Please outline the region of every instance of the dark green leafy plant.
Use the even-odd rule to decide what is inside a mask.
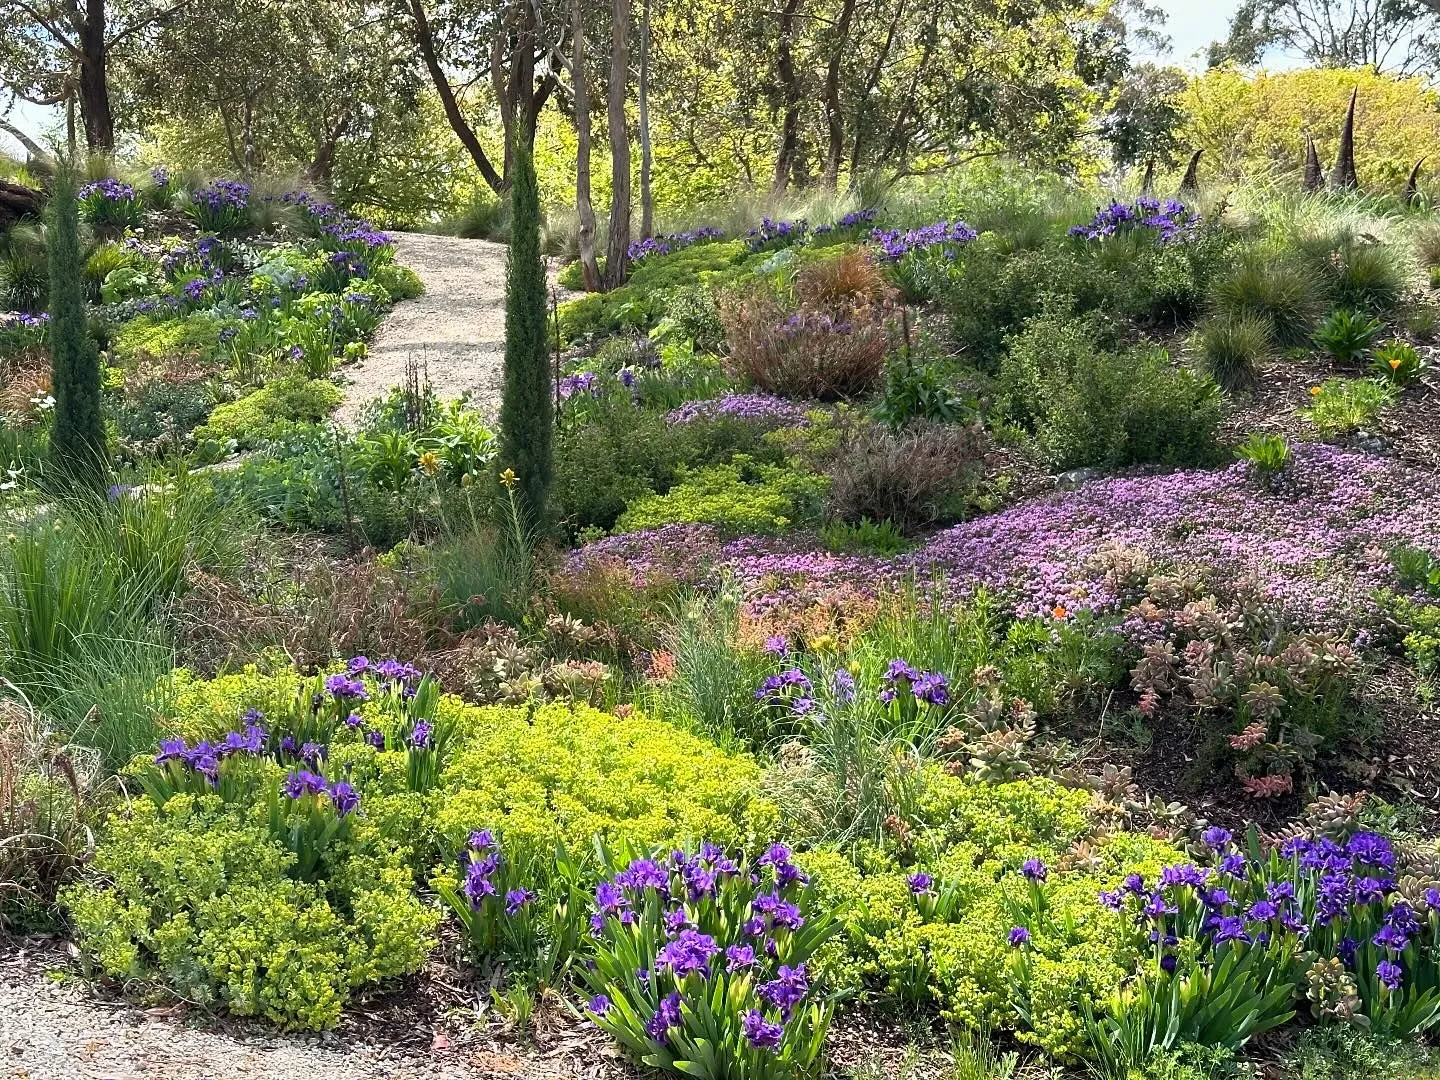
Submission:
[[[1236,454],[1239,458],[1250,461],[1263,478],[1268,481],[1284,471],[1289,464],[1292,456],[1289,446],[1283,436],[1257,433],[1252,434],[1236,448]]]
[[[1360,362],[1384,328],[1379,320],[1369,314],[1349,308],[1339,308],[1328,316],[1314,335],[1314,342],[1333,357],[1337,362],[1351,364]]]
[[[1422,373],[1426,365],[1418,350],[1410,344],[1400,341],[1393,341],[1377,348],[1371,364],[1371,370],[1375,376],[1398,388],[1412,381]]]

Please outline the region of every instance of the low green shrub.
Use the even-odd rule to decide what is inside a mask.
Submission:
[[[431,946],[438,917],[413,894],[405,856],[362,819],[355,822],[353,839],[330,856],[326,881],[307,882],[294,878],[296,859],[265,827],[263,806],[230,806],[218,795],[176,794],[160,808],[146,798],[133,802],[109,821],[95,855],[96,880],[72,887],[63,895],[81,948],[106,975],[160,986],[190,1001],[222,1007],[237,1015],[261,1015],[285,1027],[320,1028],[334,1026],[350,993],[366,983],[419,970]]]
[[[307,379],[298,374],[276,380],[236,401],[216,407],[206,422],[194,431],[197,444],[211,452],[254,448],[277,424],[317,422],[323,420],[339,406],[344,395],[338,386],[326,379]]]
[[[672,524],[707,523],[735,533],[778,534],[803,523],[816,521],[829,483],[825,477],[794,466],[765,464],[739,453],[727,463],[679,473],[675,484],[665,494],[645,495],[631,502],[615,523],[617,531],[626,532]]]
[[[1122,467],[1135,464],[1202,465],[1218,460],[1217,427],[1223,405],[1216,384],[1185,369],[1173,366],[1164,350],[1149,347],[1110,351],[1098,322],[1046,316],[1035,319],[1011,344],[1001,369],[1002,385],[1007,387],[1012,411],[1032,426],[1042,454],[1056,469],[1084,466]]]
[[[749,757],[726,754],[700,738],[636,714],[621,719],[586,706],[546,705],[534,709],[468,706],[443,698],[441,713],[453,716],[465,735],[441,778],[442,795],[434,826],[451,850],[459,850],[473,829],[488,828],[505,837],[507,849],[515,853],[552,854],[558,841],[577,856],[592,851],[595,837],[647,845],[668,845],[702,835],[724,845],[753,846],[776,834],[776,807],[758,794],[759,769]]]

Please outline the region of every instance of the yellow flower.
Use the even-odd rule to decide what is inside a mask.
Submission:
[[[838,650],[838,642],[835,637],[829,634],[820,634],[810,642],[812,651],[819,653],[826,653],[833,652]]]
[[[1310,392],[1312,396],[1319,396],[1323,389],[1319,386],[1314,386],[1310,388]]]
[[[1389,361],[1389,366],[1394,370],[1398,370],[1401,366],[1403,361],[1397,357]]]
[[[419,467],[429,476],[433,477],[438,472],[440,465],[440,460],[437,454],[433,451],[427,450],[419,455],[418,462]]]
[[[507,489],[513,489],[518,482],[518,477],[512,469],[507,467],[500,475],[499,480]]]

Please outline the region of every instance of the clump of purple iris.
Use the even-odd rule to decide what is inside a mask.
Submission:
[[[962,248],[977,238],[979,234],[960,219],[953,222],[943,220],[922,227],[908,230],[890,229],[876,229],[872,231],[870,239],[880,250],[884,259],[891,261],[897,261],[914,252],[927,252],[936,251],[949,261],[958,257]]]
[[[1189,211],[1184,204],[1174,199],[1160,200],[1150,196],[1141,196],[1131,204],[1113,201],[1107,206],[1100,208],[1090,222],[1072,227],[1069,234],[1090,241],[1097,241],[1140,229],[1153,230],[1159,243],[1171,243],[1187,239],[1196,233],[1199,223],[1198,215]]]
[[[640,263],[651,257],[660,256],[708,241],[723,239],[724,232],[708,225],[690,231],[670,234],[633,241],[628,245],[627,254],[632,263]]]
[[[1008,941],[1011,947],[1017,948],[1029,944],[1032,938],[1031,932],[1025,926],[1013,926],[1008,933]]]
[[[766,215],[760,225],[749,230],[746,235],[747,246],[752,253],[786,247],[803,242],[809,230],[808,224],[804,219],[786,220],[773,220]]]

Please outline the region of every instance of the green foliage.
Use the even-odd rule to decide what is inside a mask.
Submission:
[[[859,551],[886,556],[899,554],[910,547],[911,543],[890,520],[877,522],[863,516],[859,521],[853,523],[837,519],[826,522],[819,533],[826,549],[835,552]]]
[[[271,835],[261,808],[226,803],[220,796],[179,794],[158,808],[149,800],[134,801],[110,821],[94,857],[99,879],[74,887],[63,894],[82,950],[108,976],[152,983],[192,1001],[223,1007],[237,1015],[261,1015],[283,1026],[316,1029],[335,1025],[349,993],[368,982],[418,971],[430,948],[437,919],[413,894],[402,851],[383,840],[373,826],[357,820],[355,837],[327,858],[326,874],[314,883],[295,879],[296,857]]]
[[[1271,950],[1229,941],[1217,947],[1212,955],[1172,974],[1147,964],[1133,983],[1113,990],[1103,1001],[1103,1014],[1087,1018],[1090,1049],[1098,1063],[1110,1076],[1121,1075],[1131,1067],[1143,1065],[1158,1053],[1169,1052],[1186,1043],[1236,1050],[1252,1038],[1293,1018],[1294,983],[1289,977],[1293,955],[1278,945]]]
[[[1389,312],[1397,306],[1408,284],[1404,248],[1359,235],[1348,226],[1336,230],[1298,238],[1295,249],[1322,285],[1332,303],[1337,306],[1377,314]]]
[[[344,395],[338,386],[326,379],[307,379],[301,375],[291,375],[277,380],[233,402],[218,406],[195,432],[196,442],[202,445],[211,444],[223,452],[255,447],[277,424],[321,421],[337,408]]]
[[[1321,317],[1321,288],[1309,269],[1294,260],[1265,249],[1255,248],[1243,252],[1232,269],[1218,278],[1212,290],[1212,301],[1216,314],[1233,322],[1248,319],[1259,319],[1268,323],[1273,341],[1282,346],[1299,345],[1309,340],[1315,323]]]
[[[607,293],[589,295],[560,305],[558,315],[562,339],[569,341],[591,334],[614,332],[623,329],[643,329],[660,323],[670,314],[670,293],[681,292],[691,298],[681,303],[688,304],[699,298],[695,286],[713,286],[736,278],[748,252],[742,240],[693,245],[662,256],[650,256],[634,269],[627,284]],[[713,332],[713,325],[707,327],[703,318],[698,320],[681,309],[681,319]],[[696,337],[697,348],[707,344]]]
[[[1200,355],[1204,368],[1216,383],[1229,390],[1248,385],[1257,377],[1259,363],[1264,360],[1271,348],[1269,322],[1254,316],[1245,316],[1238,318],[1219,317],[1206,321],[1199,330]]]
[[[776,825],[774,806],[757,794],[759,768],[747,757],[725,754],[700,738],[637,714],[621,719],[582,705],[552,704],[532,708],[470,707],[448,698],[441,701],[441,715],[452,714],[465,736],[440,780],[444,791],[434,823],[448,850],[458,850],[473,830],[489,827],[504,838],[511,857],[552,859],[558,842],[574,854],[592,850],[594,838],[663,846],[701,835],[726,845],[751,845],[771,836]],[[537,864],[537,885],[547,885],[542,862]]]
[[[670,715],[722,745],[737,743],[757,750],[766,746],[773,735],[768,715],[757,701],[754,693],[772,666],[769,658],[755,650],[735,647],[740,627],[740,598],[733,589],[722,589],[714,596],[696,594],[679,597],[669,608],[662,633],[662,643],[674,662],[674,676],[656,689],[657,712]]]
[[[504,383],[500,416],[501,464],[515,474],[523,513],[532,527],[542,531],[549,525],[549,492],[554,476],[552,445],[552,394],[547,323],[547,285],[540,250],[540,208],[533,163],[528,147],[517,143],[514,152],[514,175],[510,194],[511,232],[507,266]]]
[[[1348,308],[1338,308],[1328,316],[1314,335],[1314,342],[1327,352],[1338,362],[1348,364],[1359,363],[1383,330],[1383,326],[1379,320],[1363,312]]]
[[[1414,1043],[1372,1034],[1355,1027],[1336,1024],[1325,1024],[1306,1029],[1288,1056],[1288,1065],[1295,1080],[1347,1080],[1352,1077],[1383,1076],[1398,1080],[1430,1080],[1435,1074],[1435,1053]]]
[[[1312,388],[1312,403],[1311,408],[1300,410],[1300,414],[1313,423],[1322,434],[1328,437],[1345,434],[1365,428],[1372,424],[1379,412],[1393,401],[1394,391],[1384,384],[1373,379],[1345,379],[1331,377],[1318,387]]]
[[[1394,341],[1376,348],[1370,368],[1374,376],[1398,388],[1414,380],[1426,367],[1425,361],[1415,347],[1403,341]]]
[[[684,471],[729,463],[736,454],[748,454],[755,464],[779,464],[784,458],[766,439],[762,426],[720,418],[680,424],[667,423],[664,414],[638,407],[629,394],[605,395],[587,409],[583,423],[565,424],[556,435],[556,502],[568,531],[573,535],[587,529],[611,530],[630,504],[657,493],[667,494]]]
[[[232,515],[220,511],[206,488],[196,483],[183,483],[151,493],[118,493],[114,500],[78,492],[52,509],[53,517],[36,520],[0,549],[0,667],[46,716],[79,742],[98,749],[111,767],[125,761],[141,746],[153,745],[158,713],[162,713],[165,694],[161,678],[173,665],[173,652],[153,625],[154,616],[185,589],[188,576],[197,569],[225,575],[238,567],[244,530]]]
[[[944,370],[937,363],[915,362],[907,355],[903,358],[892,357],[887,364],[881,400],[876,407],[876,417],[896,433],[914,419],[943,423],[955,423],[968,413],[967,405],[953,390]]]
[[[103,424],[99,352],[89,332],[82,291],[83,273],[78,233],[78,213],[73,169],[61,168],[50,204],[49,250],[50,294],[50,337],[52,364],[52,393],[56,401],[49,445],[56,470],[72,479],[97,484],[105,469],[106,444]]]
[[[1016,417],[1032,425],[1042,453],[1057,469],[1091,465],[1114,467],[1145,463],[1176,465],[1207,464],[1219,457],[1215,432],[1223,405],[1214,382],[1173,366],[1165,352],[1156,348],[1106,349],[1099,323],[1049,315],[1034,319],[1012,343],[1001,367],[1001,379]]]
[[[1261,475],[1266,478],[1273,478],[1284,470],[1291,461],[1291,451],[1283,436],[1258,433],[1252,434],[1235,449],[1237,457],[1251,462]]]
[[[826,478],[796,466],[767,464],[740,453],[726,463],[678,473],[676,483],[663,495],[644,495],[632,502],[616,522],[617,531],[628,532],[669,524],[707,523],[735,533],[779,534],[803,522],[818,520],[820,505],[829,484]]]

